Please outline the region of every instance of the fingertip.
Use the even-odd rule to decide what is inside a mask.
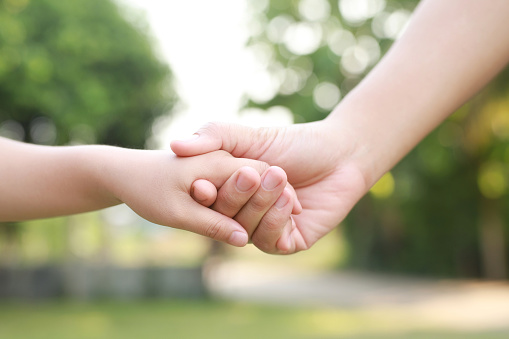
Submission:
[[[292,214],[297,215],[298,215],[303,212],[303,208],[296,194],[293,197],[293,205]]]
[[[194,134],[193,135],[187,138],[182,139],[178,140],[172,140],[170,143],[170,147],[175,154],[181,156],[182,156],[186,155],[192,146],[192,142],[198,139],[200,135]]]
[[[285,253],[289,252],[290,248],[290,242],[288,237],[283,236],[277,241],[276,246],[277,250],[283,253]]]
[[[291,192],[286,188],[285,188],[275,203],[275,207],[281,210],[291,201]]]
[[[259,174],[254,168],[247,166],[243,166],[245,167],[240,168],[237,176],[236,183],[236,187],[239,191],[243,193],[247,192],[256,188],[260,185],[261,179]]]
[[[247,245],[248,241],[248,236],[246,232],[237,231],[233,231],[231,235],[228,240],[228,244],[238,247],[243,247]]]
[[[291,235],[292,231],[291,222],[289,222],[285,227],[280,237],[276,243],[276,249],[282,253],[282,254],[289,253],[291,252],[292,248],[292,239]]]
[[[221,140],[216,138],[212,138],[206,134],[202,134],[194,133],[191,137],[179,140],[174,140],[170,142],[170,147],[176,155],[185,157],[199,155],[214,151],[221,149]]]
[[[286,173],[282,168],[275,166],[271,166],[263,173],[262,178],[262,185],[265,190],[271,191],[277,188],[282,184],[287,185],[287,177]]]
[[[268,169],[275,172],[273,173],[277,173],[286,183],[287,181],[287,175],[286,173],[281,167],[277,166],[272,166]]]

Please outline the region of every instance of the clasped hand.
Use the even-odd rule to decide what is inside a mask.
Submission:
[[[340,223],[359,199],[364,195],[368,188],[363,177],[350,152],[350,145],[338,143],[335,139],[335,132],[329,128],[325,120],[318,123],[295,125],[285,128],[266,128],[258,129],[235,125],[213,123],[205,126],[196,133],[197,137],[186,141],[173,141],[171,145],[173,152],[182,157],[190,157],[222,149],[235,157],[259,160],[271,165],[281,167],[287,174],[289,183],[294,187],[301,209],[297,203],[291,216],[291,208],[280,209],[276,207],[292,192],[287,189],[272,208],[271,204],[279,190],[270,193],[271,199],[259,198],[260,191],[240,209],[233,201],[241,202],[246,196],[225,185],[219,191],[217,200],[211,207],[217,211],[233,218],[248,231],[255,246],[268,253],[288,254],[308,249],[317,241]],[[205,183],[195,182],[194,199],[198,200],[196,187]],[[260,189],[263,193],[263,183],[269,175],[264,172]],[[345,149],[339,151],[336,145]]]

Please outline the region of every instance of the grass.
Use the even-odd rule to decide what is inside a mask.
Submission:
[[[346,338],[358,339],[369,338],[414,338],[418,339],[461,338],[507,338],[509,333],[457,333],[430,331],[421,325],[402,322],[396,317],[380,312],[375,314],[364,311],[315,308],[295,308],[209,301],[146,301],[128,302],[77,303],[73,302],[15,303],[0,303],[0,339],[27,339],[82,339],[180,338],[222,338],[279,338],[313,339]]]

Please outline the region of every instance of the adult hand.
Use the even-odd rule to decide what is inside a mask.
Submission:
[[[259,160],[281,167],[287,173],[289,182],[295,189],[303,210],[301,214],[292,216],[293,224],[285,239],[278,240],[278,233],[273,231],[282,228],[281,219],[277,217],[278,211],[273,208],[269,210],[267,218],[262,219],[252,236],[253,243],[262,250],[271,253],[291,253],[307,249],[341,222],[355,204],[369,188],[361,172],[353,160],[353,142],[325,120],[320,122],[297,125],[283,128],[263,128],[257,129],[236,125],[212,123],[200,129],[196,134],[197,138],[185,141],[173,141],[171,145],[173,151],[180,156],[193,156],[221,149],[230,153],[234,156]],[[271,246],[277,243],[276,250]]]
[[[179,156],[190,156],[220,149],[226,150],[235,156],[263,160],[270,164],[282,167],[288,175],[289,182],[295,187],[304,212],[294,218],[297,227],[291,234],[291,241],[295,241],[295,251],[306,249],[343,219],[352,207],[372,184],[399,161],[421,140],[450,114],[484,86],[509,63],[508,19],[509,2],[505,0],[482,2],[474,0],[429,0],[420,2],[410,23],[388,53],[354,90],[350,91],[325,121],[282,128],[255,129],[231,125],[211,124],[197,132],[198,139],[186,142],[176,141],[171,146]],[[253,242],[264,250],[269,236],[268,228],[275,225],[263,225],[263,219],[253,236]]]

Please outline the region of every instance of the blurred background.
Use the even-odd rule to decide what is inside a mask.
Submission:
[[[287,257],[267,256],[251,246],[241,249],[225,247],[194,234],[150,224],[123,206],[83,215],[18,223],[0,223],[0,338],[128,338],[169,335],[180,338],[276,337],[286,338],[506,338],[509,333],[508,241],[509,237],[509,71],[504,71],[491,85],[454,114],[376,184],[338,228],[306,252]],[[138,148],[169,148],[170,140],[188,136],[208,121],[229,121],[254,126],[275,126],[323,119],[380,59],[405,28],[418,1],[398,0],[249,0],[191,1],[133,0],[0,0],[0,136],[43,145],[70,145],[98,143]]]

